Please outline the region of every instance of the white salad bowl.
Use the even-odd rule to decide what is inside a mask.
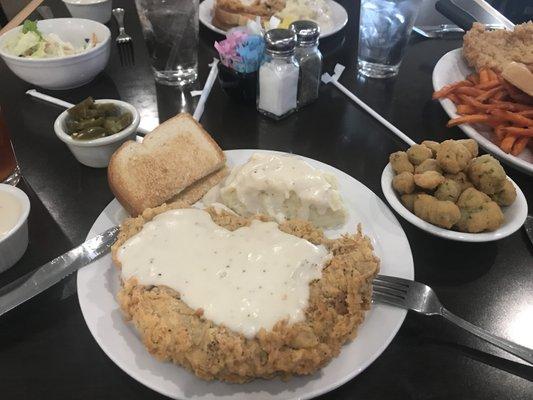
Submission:
[[[519,229],[524,223],[527,217],[528,209],[527,201],[523,193],[516,183],[509,178],[516,189],[517,197],[513,204],[507,207],[502,207],[502,211],[504,215],[504,222],[498,229],[492,232],[468,233],[456,231],[439,227],[423,220],[410,211],[402,204],[398,195],[392,186],[392,181],[394,177],[394,173],[389,163],[385,168],[382,174],[381,181],[382,190],[387,200],[394,210],[410,223],[431,234],[440,237],[451,240],[467,242],[488,242],[502,239],[512,234]]]
[[[112,154],[126,141],[135,138],[136,132],[140,122],[140,116],[135,107],[130,104],[123,101],[110,99],[95,100],[95,104],[102,103],[112,103],[116,105],[123,111],[130,111],[133,117],[132,123],[127,127],[118,133],[102,138],[90,140],[77,140],[72,138],[66,131],[66,122],[69,113],[65,111],[59,115],[54,124],[54,130],[59,139],[65,143],[78,161],[87,166],[97,168],[104,168],[108,166]]]
[[[30,202],[28,196],[21,190],[13,186],[5,184],[0,184],[0,192],[6,192],[16,198],[21,207],[20,214],[15,225],[4,235],[0,237],[0,272],[3,272],[11,267],[20,259],[27,249],[28,243],[28,229],[27,222],[30,210]]]
[[[63,0],[72,17],[79,18],[85,18],[106,24],[111,19],[112,9],[112,0]]]
[[[44,34],[55,33],[64,41],[68,41],[75,47],[83,46],[93,33],[97,36],[98,42],[95,47],[78,54],[60,57],[42,58],[28,58],[15,56],[7,52],[5,48],[8,41],[20,33],[22,26],[11,29],[0,36],[0,56],[13,73],[23,80],[46,89],[58,90],[79,87],[93,80],[107,65],[110,54],[110,31],[106,26],[98,22],[86,19],[70,18],[57,18],[38,21],[38,29]]]

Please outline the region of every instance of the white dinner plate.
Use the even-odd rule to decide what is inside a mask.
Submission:
[[[170,363],[159,362],[148,353],[132,325],[124,320],[115,298],[120,286],[119,275],[108,254],[80,270],[77,277],[77,286],[80,305],[85,320],[92,334],[102,349],[119,367],[136,380],[160,393],[175,399],[224,399],[241,400],[308,399],[332,390],[350,380],[371,364],[385,349],[397,333],[406,315],[405,310],[384,305],[373,305],[359,331],[356,339],[343,347],[340,355],[315,374],[305,377],[295,377],[287,382],[279,380],[257,380],[243,385],[203,381],[181,367]],[[364,233],[371,238],[376,254],[381,260],[381,273],[410,279],[414,277],[413,259],[407,238],[398,222],[390,210],[374,193],[352,177],[330,166],[314,160],[301,157],[311,165],[334,174],[337,178],[341,192],[350,215],[344,230],[354,233],[357,224],[361,222]],[[121,222],[128,215],[117,201],[113,200],[99,216],[88,234],[88,239]],[[244,164],[254,152],[269,153],[261,150],[231,150],[225,152],[229,166]],[[339,231],[327,232],[331,236],[336,235]]]
[[[439,227],[423,220],[407,209],[401,202],[398,195],[392,186],[392,182],[394,175],[391,165],[387,164],[382,174],[381,182],[382,190],[389,204],[404,218],[411,223],[419,228],[436,236],[452,240],[468,242],[488,242],[502,239],[510,235],[519,229],[524,223],[527,217],[528,211],[528,207],[526,199],[523,193],[516,183],[509,178],[515,187],[517,194],[515,202],[510,206],[501,208],[504,215],[504,222],[500,228],[492,232],[470,233],[460,232]]]
[[[329,2],[331,13],[332,26],[327,29],[321,29],[320,39],[333,35],[344,28],[348,20],[348,15],[344,7],[340,4],[332,0],[326,0]],[[226,31],[217,27],[212,24],[212,12],[215,0],[204,0],[199,7],[199,19],[202,23],[204,25],[215,32],[225,35]]]
[[[497,157],[506,164],[528,174],[533,175],[533,152],[529,146],[518,156],[514,156],[506,153],[497,146],[492,140],[494,137],[490,128],[477,124],[461,124],[459,126],[464,132],[469,137],[476,140],[484,149]],[[434,69],[432,78],[434,90],[438,90],[448,84],[463,80],[474,71],[466,63],[462,54],[462,49],[460,48],[446,53],[437,63]],[[457,117],[455,104],[450,99],[439,99],[442,106],[451,119]]]

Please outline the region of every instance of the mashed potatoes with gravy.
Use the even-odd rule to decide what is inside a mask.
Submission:
[[[346,218],[346,213],[342,199],[338,190],[335,177],[323,171],[314,168],[296,156],[288,156],[256,153],[244,165],[235,167],[227,178],[204,196],[204,204],[221,203],[243,217],[248,217],[258,214],[270,216],[280,223],[289,219],[298,219],[310,221],[316,226],[323,228],[329,228],[342,225]]]

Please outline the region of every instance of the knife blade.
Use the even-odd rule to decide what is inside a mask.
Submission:
[[[478,21],[474,16],[458,5],[451,0],[438,0],[435,4],[435,9],[441,14],[453,22],[465,31],[467,31],[471,29],[474,22]],[[514,29],[514,24],[505,17],[490,5],[483,0],[474,0],[477,5],[486,13],[490,15],[492,19],[498,21],[498,24],[491,24],[499,27],[497,28],[503,27],[507,29]],[[491,29],[491,25],[486,25],[487,28]]]
[[[424,37],[433,39],[434,38],[461,37],[465,32],[464,30],[456,25],[448,24],[440,24],[442,25],[428,26],[414,26],[412,30]],[[505,26],[498,24],[485,24],[486,28],[492,30],[501,29],[505,29]]]
[[[484,0],[473,0],[479,6],[487,13],[490,15],[509,30],[514,30],[514,23],[507,18],[486,1]]]
[[[72,273],[85,266],[107,253],[118,235],[119,227],[115,226],[96,236],[69,251],[21,277],[0,289],[0,316],[54,285]]]

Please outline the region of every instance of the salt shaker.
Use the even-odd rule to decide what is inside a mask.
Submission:
[[[272,29],[265,33],[265,56],[259,71],[257,101],[257,108],[259,112],[274,119],[280,119],[294,112],[297,108],[298,78],[299,80],[299,66],[294,56],[294,52],[296,44],[296,35],[291,30],[285,29]]]
[[[295,57],[300,67],[300,71],[298,93],[298,107],[302,107],[316,100],[318,97],[322,67],[322,56],[318,48],[318,42],[320,34],[319,26],[313,21],[301,20],[292,23],[289,28],[297,34],[297,46],[295,50]]]

